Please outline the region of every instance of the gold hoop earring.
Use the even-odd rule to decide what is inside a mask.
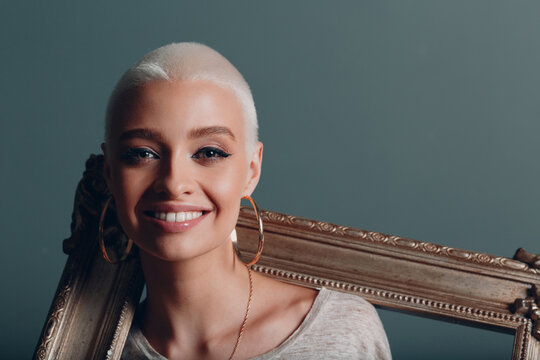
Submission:
[[[237,240],[237,236],[231,236],[234,250],[241,261],[245,263],[246,266],[250,266],[256,263],[259,259],[262,253],[264,245],[264,232],[262,220],[260,216],[260,212],[258,207],[253,199],[249,195],[242,198],[249,200],[254,210],[259,229],[259,235],[258,248],[255,256],[250,262],[246,262],[242,259],[241,254],[238,247]]]
[[[112,264],[117,264],[125,260],[129,254],[131,250],[133,243],[132,239],[128,239],[128,243],[125,250],[123,254],[118,261],[112,261],[108,255],[106,249],[104,241],[104,233],[103,224],[108,207],[112,199],[112,196],[107,199],[107,200],[101,213],[100,218],[98,225],[98,238],[101,250],[103,256],[106,261]]]

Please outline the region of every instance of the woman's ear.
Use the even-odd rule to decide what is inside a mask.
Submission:
[[[262,164],[263,146],[262,142],[258,142],[255,146],[252,157],[249,164],[248,177],[246,185],[244,191],[243,196],[247,196],[252,194],[256,187],[259,181],[261,173]]]

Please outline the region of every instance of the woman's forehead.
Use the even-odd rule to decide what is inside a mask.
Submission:
[[[242,109],[233,91],[207,81],[164,81],[148,83],[138,88],[127,102],[126,107],[113,128],[113,136],[134,129],[152,129],[156,132],[181,131],[188,137],[194,137],[198,135],[221,134],[228,135],[235,139],[243,139],[245,130]]]

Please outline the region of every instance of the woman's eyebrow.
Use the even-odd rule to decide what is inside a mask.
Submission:
[[[161,135],[149,129],[139,128],[137,129],[128,130],[126,131],[121,133],[119,137],[119,141],[122,141],[134,138],[138,138],[154,140],[160,142],[162,138]]]
[[[195,128],[189,131],[188,138],[199,138],[214,135],[226,135],[230,137],[235,141],[235,137],[233,133],[230,129],[226,127],[216,126],[212,126],[208,127],[205,127]]]

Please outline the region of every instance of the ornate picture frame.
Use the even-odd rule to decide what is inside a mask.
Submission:
[[[540,257],[520,249],[514,259],[495,256],[291,216],[263,210],[262,214],[265,230],[265,247],[262,257],[253,269],[280,280],[318,289],[324,287],[359,295],[377,306],[488,328],[494,328],[514,334],[512,360],[531,360],[540,358]],[[97,225],[101,210],[109,195],[102,177],[103,156],[92,155],[86,165],[86,170],[76,192],[71,237],[64,241],[64,250],[69,256],[34,355],[35,359],[119,359],[144,285],[144,280],[136,252],[120,264],[109,264],[101,257],[97,239]],[[239,248],[248,258],[256,252],[257,244],[258,228],[253,211],[249,208],[242,208],[237,226]],[[121,231],[112,214],[106,227],[107,245],[112,249],[121,245]]]

